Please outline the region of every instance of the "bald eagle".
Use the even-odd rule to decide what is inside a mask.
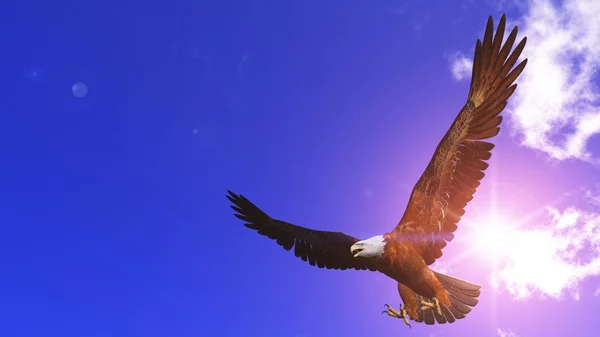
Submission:
[[[507,19],[504,14],[500,20],[495,35],[492,16],[488,19],[483,42],[478,39],[475,47],[470,90],[465,104],[440,142],[424,172],[414,187],[402,218],[392,231],[363,240],[343,233],[310,229],[272,218],[244,197],[229,191],[227,197],[230,201],[236,217],[246,222],[245,226],[275,241],[286,250],[294,249],[295,255],[311,265],[321,268],[344,270],[348,269],[378,271],[398,282],[397,288],[404,305],[397,310],[386,304],[383,313],[402,320],[410,326],[409,320],[431,324],[452,323],[465,317],[478,302],[481,286],[433,271],[429,266],[442,256],[442,250],[453,238],[459,222],[485,174],[494,144],[483,140],[496,136],[499,132],[502,119],[499,115],[507,105],[507,101],[517,88],[514,82],[526,66],[527,58],[514,67],[526,44],[525,36],[512,51],[519,27],[514,28],[502,44]]]

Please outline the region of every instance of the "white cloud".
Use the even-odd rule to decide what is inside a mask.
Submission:
[[[596,83],[597,72],[600,67],[600,19],[600,2],[595,0],[566,0],[559,4],[555,4],[550,0],[532,0],[526,8],[526,14],[520,19],[519,36],[528,36],[528,41],[523,56],[530,60],[525,70],[518,80],[519,87],[510,101],[506,112],[510,117],[510,122],[513,135],[518,136],[522,145],[539,151],[556,160],[578,159],[599,164],[598,153],[592,153],[588,147],[589,139],[600,132],[600,91]],[[461,79],[462,69],[467,61],[461,57],[451,61],[451,69],[455,78]],[[507,30],[512,28],[511,24],[507,26]]]
[[[591,204],[595,206],[600,206],[600,193],[597,193],[599,189],[600,189],[598,185],[594,187],[596,188],[584,188],[583,190],[585,199]]]
[[[439,273],[446,274],[450,275],[453,274],[451,269],[449,268],[442,262],[441,263],[439,259],[429,266],[432,270],[433,270]]]
[[[452,74],[455,79],[460,81],[464,79],[470,79],[471,74],[472,70],[473,61],[462,53],[460,52],[455,52],[448,55],[449,61],[450,61]]]
[[[590,213],[573,207],[569,207],[561,211],[552,208],[547,209],[551,219],[550,224],[537,226],[531,229],[508,228],[504,227],[500,230],[493,232],[494,244],[503,248],[490,251],[490,247],[484,248],[494,254],[493,258],[497,262],[492,282],[495,289],[501,285],[507,289],[515,299],[527,299],[535,295],[558,299],[569,293],[576,301],[579,297],[578,285],[584,279],[591,276],[600,275],[600,214]]]
[[[510,330],[504,330],[499,328],[498,327],[497,332],[500,337],[517,337],[519,336]]]

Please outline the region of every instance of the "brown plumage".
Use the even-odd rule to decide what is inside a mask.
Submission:
[[[400,221],[391,232],[363,241],[340,232],[321,231],[306,228],[271,218],[248,200],[231,192],[226,196],[232,203],[237,217],[247,222],[246,226],[274,240],[287,251],[293,249],[296,256],[320,268],[368,270],[382,272],[398,282],[398,292],[405,305],[404,309],[412,320],[429,324],[440,323],[451,323],[466,316],[477,303],[480,292],[480,286],[431,270],[428,266],[442,256],[442,249],[453,239],[457,226],[476,190],[485,174],[494,144],[484,140],[496,136],[499,132],[502,119],[499,115],[507,105],[507,101],[517,88],[514,82],[526,66],[527,59],[514,66],[525,46],[526,38],[522,39],[512,51],[518,30],[515,26],[502,46],[506,18],[503,14],[494,37],[492,17],[488,19],[483,42],[478,40],[476,44],[470,89],[466,103],[437,147],[431,160],[412,191],[407,207]],[[421,305],[431,303],[437,300],[439,304],[429,311]],[[390,316],[401,318],[398,311],[387,311]]]

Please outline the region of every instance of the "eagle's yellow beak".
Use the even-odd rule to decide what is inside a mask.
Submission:
[[[353,257],[358,257],[363,250],[362,244],[359,242],[355,243],[357,244],[352,245],[350,249],[352,254],[353,254]]]

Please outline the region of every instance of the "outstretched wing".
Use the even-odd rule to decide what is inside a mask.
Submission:
[[[272,218],[265,213],[243,196],[228,191],[229,195],[225,196],[234,204],[230,207],[237,212],[235,216],[246,222],[245,226],[256,231],[260,234],[274,240],[286,250],[294,249],[295,256],[299,257],[304,261],[308,261],[310,265],[330,269],[350,269],[375,271],[376,267],[370,260],[361,257],[354,258],[350,250],[351,246],[360,240],[340,232],[320,231],[295,225]]]
[[[427,264],[431,264],[442,255],[442,249],[454,236],[454,232],[468,202],[472,199],[475,192],[485,174],[494,144],[482,140],[496,136],[499,132],[502,119],[499,115],[507,105],[508,98],[513,94],[517,85],[513,83],[523,70],[527,59],[512,69],[526,44],[526,37],[510,53],[519,28],[515,27],[501,47],[506,21],[504,14],[499,23],[495,37],[493,37],[493,22],[491,15],[488,20],[483,43],[479,39],[476,44],[470,89],[468,100],[439,144],[429,164],[414,188],[402,219],[392,232],[399,240],[413,240]]]

